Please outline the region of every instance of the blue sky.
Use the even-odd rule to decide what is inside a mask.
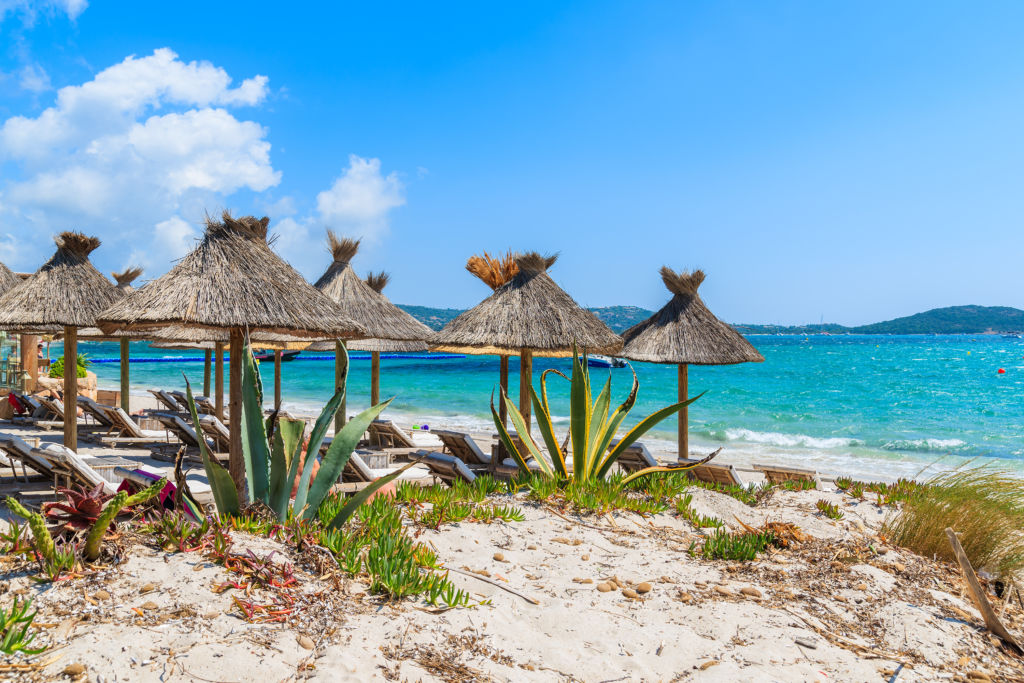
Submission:
[[[392,272],[388,293],[396,302],[457,307],[473,305],[488,292],[462,269],[466,256],[482,250],[527,249],[562,252],[551,276],[584,305],[633,304],[655,309],[666,298],[657,267],[703,267],[709,274],[701,293],[717,315],[731,322],[871,322],[948,304],[1024,305],[1023,206],[1024,4],[745,2],[330,3],[315,7],[292,3],[92,3],[81,0],[0,0],[0,258],[16,269],[32,270],[52,252],[48,238],[61,229],[83,229],[105,239],[94,260],[106,271],[140,261],[150,276],[160,275],[199,233],[203,213],[227,208],[272,216],[279,250],[311,280],[325,268],[324,227],[365,237],[355,268]]]

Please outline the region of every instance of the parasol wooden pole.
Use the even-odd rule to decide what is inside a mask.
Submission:
[[[204,368],[203,391],[203,395],[208,397],[210,396],[211,382],[211,350],[204,350]]]
[[[508,392],[508,380],[509,358],[506,354],[500,357],[500,374],[499,383],[501,395],[498,400],[499,404],[499,416],[503,425],[507,427],[507,407],[503,398]]]
[[[689,459],[688,434],[688,406],[681,409],[678,414],[678,456],[679,460]],[[678,402],[686,401],[688,397],[688,364],[678,364]]]
[[[345,390],[348,367],[348,359],[345,342],[336,339],[335,360],[335,388],[336,392]],[[347,420],[347,397],[344,397],[335,416],[335,434],[338,434],[344,426]]]
[[[125,413],[130,413],[130,378],[129,355],[129,339],[123,336],[120,341],[120,406]]]
[[[281,374],[282,352],[279,350],[275,350],[274,355],[274,401],[275,411],[279,411],[281,406]]]
[[[532,352],[528,350],[523,350],[520,354],[520,391],[519,410],[523,417],[526,429],[528,435],[531,431],[531,403],[530,388],[532,384]]]
[[[243,331],[239,328],[231,328],[230,333],[229,366],[229,432],[230,436],[229,457],[229,471],[234,481],[241,500],[247,491],[245,481],[245,468],[241,446],[242,398],[242,379]]]
[[[35,335],[22,335],[20,340],[21,348],[21,367],[24,378],[24,384],[22,391],[29,394],[33,393],[36,388],[38,377],[38,351],[39,337]]]
[[[65,407],[64,424],[64,446],[73,451],[77,451],[77,396],[78,392],[77,363],[77,328],[69,326],[65,328],[64,355],[64,403]]]
[[[380,403],[380,352],[375,351],[371,353],[371,396],[370,405],[374,406]]]
[[[218,419],[224,421],[225,417],[224,412],[224,374],[223,370],[224,362],[224,344],[218,341],[215,345],[215,366],[214,370],[215,378],[215,412]]]

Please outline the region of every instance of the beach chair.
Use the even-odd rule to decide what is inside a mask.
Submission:
[[[13,465],[16,460],[22,464],[22,472],[23,478],[27,479],[26,467],[48,479],[52,479],[54,474],[50,461],[35,454],[31,445],[16,435],[8,434],[0,434],[0,448],[7,457],[16,476]]]
[[[177,402],[173,397],[163,390],[155,389],[150,389],[148,390],[164,408],[160,410],[170,411],[175,414],[181,410]]]
[[[214,415],[203,415],[199,417],[200,426],[205,436],[209,437],[213,442],[215,452],[228,452],[230,449],[230,433],[228,428]]]
[[[689,478],[707,483],[735,486],[743,486],[745,485],[732,465],[719,464],[709,462],[685,471]],[[700,461],[691,459],[680,459],[678,464],[689,464]]]
[[[659,464],[642,442],[635,442],[623,450],[617,461],[618,466],[622,469],[625,474],[631,474],[646,468],[659,466]],[[620,440],[616,439],[611,442],[611,447],[617,446]]]
[[[368,427],[369,443],[372,448],[416,448],[415,444],[409,435],[391,421],[378,419],[373,421]]]
[[[24,418],[39,419],[45,419],[48,414],[47,409],[32,395],[13,391],[9,393],[14,396],[16,402],[22,407],[24,412],[14,417],[15,420]]]
[[[480,465],[489,466],[492,460],[490,455],[484,453],[479,447],[471,436],[465,433],[446,430],[431,430],[431,434],[435,435],[441,440],[443,448],[442,452],[447,452],[458,458],[467,465]]]
[[[459,458],[451,454],[423,451],[417,451],[413,457],[425,465],[433,476],[451,486],[455,480],[460,479],[468,483],[474,483],[476,476],[473,471]]]
[[[106,435],[100,436],[95,440],[103,444],[112,446],[121,445],[144,445],[170,441],[167,433],[153,430],[144,430],[119,406],[100,406],[111,425]]]
[[[82,395],[77,395],[76,400],[77,404],[82,410],[85,415],[92,418],[97,424],[107,428],[109,430],[114,427],[107,413],[108,406],[104,406],[91,399],[90,397]]]
[[[196,405],[197,412],[201,414],[215,414],[215,407],[208,397],[194,395],[193,399]],[[178,390],[164,392],[168,395],[178,404],[178,411],[188,414],[190,410],[186,393]]]
[[[89,488],[101,485],[105,494],[116,494],[118,481],[113,482],[101,475],[93,466],[102,464],[113,473],[115,468],[131,463],[120,459],[110,459],[106,461],[95,459],[88,461],[73,451],[59,444],[52,443],[40,448],[32,449],[32,453],[49,461],[51,465],[56,485],[63,477],[68,485],[75,484]]]
[[[184,420],[180,414],[161,412],[152,414],[168,432],[174,435],[183,446],[198,451],[200,448],[200,437],[189,423]],[[216,453],[211,442],[206,441],[209,448]]]
[[[761,472],[765,477],[767,481],[773,484],[779,484],[788,481],[813,481],[819,489],[822,483],[816,470],[783,467],[772,465],[765,465],[753,464],[752,467],[755,471]]]

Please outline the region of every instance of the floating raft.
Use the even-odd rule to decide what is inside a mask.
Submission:
[[[129,359],[129,364],[142,363],[179,363],[204,362],[205,358],[201,356],[169,356],[167,357],[134,357]],[[383,359],[436,360],[463,359],[466,355],[454,354],[394,354],[382,353],[380,357]],[[327,355],[300,355],[289,362],[304,361],[333,361],[336,357],[332,354]],[[88,360],[95,364],[120,364],[120,358],[97,358]],[[349,360],[371,360],[371,355],[351,355]],[[225,354],[225,363],[228,359]]]

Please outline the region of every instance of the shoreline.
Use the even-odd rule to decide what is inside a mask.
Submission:
[[[713,441],[691,433],[691,457],[701,457],[719,448],[724,449],[714,462],[734,465],[745,482],[759,482],[763,477],[751,468],[755,464],[767,464],[816,470],[822,477],[830,480],[842,475],[867,482],[873,481],[891,483],[903,478],[923,481],[939,473],[981,463],[1006,470],[1024,479],[1024,463],[1002,458],[987,458],[934,454],[929,453],[927,457],[899,451],[861,453],[837,452],[811,446],[792,448],[755,442],[733,441]],[[426,435],[429,431],[409,429],[414,424],[469,433],[482,447],[487,448],[496,429],[490,419],[464,415],[425,415],[390,409],[383,417],[394,420],[402,428]],[[677,459],[677,445],[673,440],[648,435],[640,440],[659,461],[671,462]],[[316,420],[318,406],[303,402],[290,402],[284,398],[282,408],[303,419]],[[133,410],[137,410],[138,400],[142,398],[145,408],[157,408],[157,403],[146,390],[132,390]],[[102,389],[119,390],[118,385],[100,380],[97,385]],[[349,405],[349,412],[353,414],[365,408],[358,405]],[[556,424],[556,432],[565,429]]]

